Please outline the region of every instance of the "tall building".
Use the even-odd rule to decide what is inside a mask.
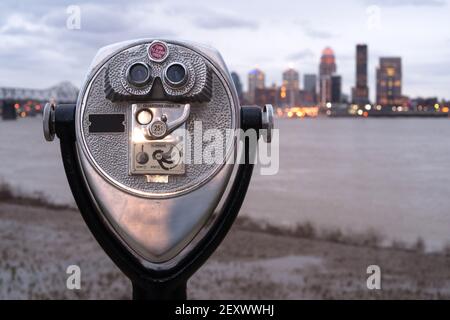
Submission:
[[[289,68],[289,69],[283,72],[282,77],[283,83],[282,85],[285,91],[286,97],[285,101],[287,106],[292,107],[298,104],[298,99],[299,95],[300,85],[299,73],[295,70],[293,68]]]
[[[314,74],[305,74],[304,77],[304,90],[312,93],[316,93],[317,91],[317,76]]]
[[[258,89],[264,89],[265,87],[265,75],[261,70],[257,69],[254,69],[248,73],[248,102],[251,104],[255,104],[255,90]]]
[[[312,106],[316,105],[316,94],[313,92],[305,90],[300,90],[299,93],[299,105],[302,106]]]
[[[285,71],[284,71],[282,75],[283,85],[285,85],[287,89],[298,90],[300,89],[300,85],[299,74],[295,69],[291,68],[290,68]]]
[[[329,75],[324,75],[320,77],[319,82],[319,102],[321,106],[324,106],[326,103],[331,101],[331,88],[332,84],[331,81],[331,76]]]
[[[336,73],[337,69],[335,59],[334,51],[329,47],[328,47],[323,50],[319,67],[319,102],[323,105],[331,101],[332,89],[331,76]]]
[[[234,83],[238,96],[239,99],[242,103],[243,98],[243,94],[242,83],[241,83],[239,75],[235,72],[231,72],[231,77]]]
[[[317,103],[317,76],[314,74],[305,74],[303,77],[303,89],[300,93],[300,104],[305,105],[312,105],[316,103]]]
[[[384,57],[380,59],[379,66],[376,71],[377,83],[377,90],[376,94],[377,98],[377,104],[384,106],[397,106],[403,104],[402,89],[402,73],[401,58],[397,57]]]
[[[325,75],[330,75],[334,74],[337,70],[337,66],[336,65],[334,52],[330,47],[326,47],[322,52],[321,60],[319,68],[319,74],[320,76]]]
[[[367,45],[361,44],[356,46],[356,83],[354,88],[352,88],[352,99],[353,103],[357,104],[362,105],[369,103],[369,91],[367,83],[368,81],[368,49]]]
[[[271,104],[274,106],[278,106],[279,104],[278,96],[279,92],[279,88],[277,88],[275,84],[270,87],[259,89],[260,88],[255,89],[255,99],[254,104],[261,106],[263,106],[266,104]]]
[[[338,75],[334,75],[332,76],[331,77],[331,98],[329,101],[333,103],[340,103],[342,100],[341,94],[342,90],[342,77]]]

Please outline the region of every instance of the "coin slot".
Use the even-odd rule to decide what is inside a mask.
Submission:
[[[153,116],[151,111],[147,109],[143,109],[138,112],[136,116],[136,119],[140,125],[145,125],[149,124],[152,120]]]

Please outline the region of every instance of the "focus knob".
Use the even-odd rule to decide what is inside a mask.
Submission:
[[[142,165],[147,163],[149,161],[149,157],[147,153],[145,152],[139,152],[136,156],[136,161],[140,164]]]
[[[55,136],[55,105],[52,103],[46,103],[43,113],[43,128],[44,136],[47,141],[53,141]]]

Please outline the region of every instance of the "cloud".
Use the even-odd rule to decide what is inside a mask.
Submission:
[[[296,22],[301,26],[301,27],[305,35],[311,38],[316,39],[328,39],[333,38],[338,36],[330,32],[322,30],[315,27],[308,21],[304,20],[300,20]]]
[[[412,63],[407,67],[407,71],[409,74],[413,74],[424,79],[429,78],[441,77],[445,77],[450,78],[450,74],[449,74],[448,70],[450,70],[450,59],[443,59],[445,60],[435,61],[435,64],[425,63]]]
[[[39,23],[33,22],[33,16],[28,15],[12,14],[4,20],[6,20],[4,24],[0,26],[0,34],[20,35],[21,34],[41,34],[49,31],[49,28],[43,24]]]
[[[249,20],[245,19],[235,16],[217,14],[215,15],[206,15],[198,17],[193,19],[194,25],[201,28],[208,29],[220,29],[239,28],[258,29],[258,24],[254,21]]]
[[[410,6],[426,7],[424,6],[432,7],[439,7],[447,5],[447,1],[445,0],[365,0],[366,4],[369,5],[392,6],[390,7]]]
[[[305,49],[291,54],[287,56],[287,59],[290,60],[301,60],[310,59],[315,57],[315,55],[313,51],[309,49]]]
[[[241,28],[246,29],[257,29],[260,25],[254,20],[240,16],[233,12],[215,9],[213,10],[208,8],[196,6],[178,6],[166,9],[166,12],[172,15],[175,15],[187,17],[192,23],[196,27],[203,29],[211,29],[215,30],[222,29],[237,29]]]
[[[309,28],[305,28],[304,30],[306,35],[307,35],[312,38],[325,39],[329,39],[334,37],[335,35],[329,32],[324,31],[316,29]]]
[[[105,45],[134,38],[153,37],[175,37],[175,33],[169,24],[162,24],[158,19],[147,19],[152,13],[152,6],[144,3],[137,9],[137,5],[124,7],[120,3],[96,4],[81,2],[81,29],[70,30],[66,26],[68,14],[64,5],[50,5],[44,1],[43,6],[48,9],[21,10],[12,5],[8,7],[8,13],[0,23],[0,60],[2,64],[3,81],[7,80],[14,85],[19,85],[24,79],[34,86],[48,86],[58,81],[48,75],[52,74],[57,78],[70,79],[78,85],[84,74],[86,68],[98,49]],[[8,79],[7,74],[15,75]],[[36,77],[37,74],[48,76]]]
[[[81,31],[92,33],[110,33],[125,30],[125,28],[133,28],[132,23],[127,21],[127,15],[118,15],[114,8],[107,8],[94,5],[84,5],[80,7]],[[43,22],[47,25],[58,29],[62,29],[66,28],[66,22],[68,15],[63,7],[52,11],[43,18]]]

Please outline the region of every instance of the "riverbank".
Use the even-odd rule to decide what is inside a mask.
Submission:
[[[415,251],[336,243],[330,241],[306,239],[292,234],[286,235],[269,231],[253,230],[248,221],[240,220],[233,228],[219,249],[188,283],[189,298],[198,299],[388,299],[394,298],[409,299],[450,298],[450,257],[443,254],[427,254]],[[128,299],[132,290],[127,280],[113,264],[92,237],[77,211],[69,208],[54,208],[11,201],[0,203],[0,299]],[[371,291],[366,288],[366,267],[373,264],[380,265],[382,272],[382,290]],[[82,272],[81,291],[66,290],[66,267],[73,264],[80,265]]]

